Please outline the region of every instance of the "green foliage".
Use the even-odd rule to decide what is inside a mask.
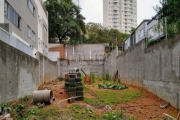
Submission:
[[[116,41],[117,43],[117,45],[122,45],[124,41],[129,35],[124,33],[119,32],[117,29],[106,29],[101,26],[101,24],[92,23],[88,23],[86,26],[87,32],[86,40],[83,42],[92,43],[110,43],[114,45],[116,45]]]
[[[123,119],[123,114],[122,110],[120,110],[116,113],[110,112],[103,114],[103,118],[106,120],[116,120]]]
[[[130,31],[128,32],[132,33],[137,29],[132,27]]]
[[[59,39],[59,42],[62,43],[63,41],[63,40],[67,39],[67,36],[71,38],[76,40],[80,38],[82,34],[84,34],[86,33],[85,24],[83,20],[85,20],[85,19],[80,13],[80,8],[73,3],[72,0],[61,0],[59,3],[58,0],[47,0],[45,4],[46,9],[48,12],[49,30],[49,38],[50,42],[55,42],[55,38]]]
[[[121,103],[129,102],[134,100],[142,95],[142,92],[137,90],[133,90],[127,89],[122,91],[112,90],[97,90],[96,92],[90,89],[87,89],[83,92],[89,92],[95,94],[94,97],[95,98],[87,98],[85,97],[84,101],[89,104],[97,108],[100,108],[106,105],[115,105]]]
[[[149,37],[147,41],[147,47],[151,46],[158,43],[162,41],[164,39],[155,40],[151,38],[153,37]]]
[[[105,75],[103,79],[106,80],[110,80],[111,78],[108,70],[106,70]]]
[[[161,4],[161,6],[156,6],[155,9],[156,10],[158,14],[158,18],[161,23],[163,23],[164,28],[167,28],[167,34],[168,38],[170,38],[174,36],[179,33],[180,33],[180,9],[179,11],[180,1],[178,0],[164,0],[160,2]]]
[[[98,84],[99,89],[108,89],[119,90],[123,90],[128,88],[125,84],[124,86],[120,84],[115,84],[107,83],[105,84]]]
[[[90,74],[90,81],[91,85],[93,83],[95,83],[95,75],[92,71]]]
[[[95,113],[94,112],[92,108],[87,107],[83,105],[77,104],[73,104],[72,106],[64,111],[63,112],[64,116],[67,116],[70,118],[73,118],[73,120],[93,120],[100,119],[100,116]],[[66,117],[66,118],[64,117],[60,117],[65,119],[62,120],[69,119]],[[92,115],[93,117],[90,116]]]
[[[96,81],[103,81],[103,77],[101,76],[96,76]]]
[[[84,75],[81,75],[81,80],[84,81],[85,77]],[[84,83],[84,82],[83,81],[83,83]]]

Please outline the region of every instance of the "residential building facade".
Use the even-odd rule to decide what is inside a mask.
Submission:
[[[38,24],[38,39],[37,37],[38,45],[38,51],[46,56],[48,56],[48,12],[46,11],[44,11],[42,4],[43,6],[43,2],[41,0],[39,1],[40,0],[35,0],[35,4],[39,7],[36,8],[38,9],[37,12],[37,18],[36,20]]]
[[[126,33],[130,33],[131,28],[136,28],[137,24],[137,0],[103,0],[103,25],[105,28],[109,28],[109,29],[113,28],[117,29],[121,32]]]
[[[0,24],[1,29],[5,30],[10,37],[9,36],[9,43],[7,42],[7,43],[20,50],[32,56],[32,57],[36,57],[36,53],[38,50],[42,53],[47,56],[47,52],[46,54],[42,52],[41,52],[38,39],[39,40],[40,39],[43,41],[46,51],[48,51],[48,27],[47,29],[48,23],[47,14],[45,14],[45,12],[42,6],[42,1],[38,0],[17,0],[19,1],[13,0],[1,0],[0,5],[0,19],[1,17]],[[46,35],[42,34],[40,23],[42,26],[46,26]],[[40,17],[42,19],[42,23],[38,22]],[[8,41],[8,40],[6,40],[4,41]]]
[[[157,17],[159,16],[157,14],[152,20],[147,23],[148,25],[148,33],[147,34],[149,35],[147,35],[149,39],[156,40],[160,39],[165,36],[164,32],[165,34],[165,30],[163,26],[165,26],[161,23],[160,23]],[[159,27],[156,31],[155,29],[159,26]],[[160,25],[158,25],[159,22]]]
[[[129,37],[125,40],[125,44],[124,49],[126,50],[130,47],[145,39],[147,43],[151,41],[161,40],[161,39],[165,38],[166,34],[165,36],[165,30],[163,26],[159,21],[157,18],[158,17],[157,15],[150,20],[143,20],[140,24],[135,30],[133,33],[131,33]]]

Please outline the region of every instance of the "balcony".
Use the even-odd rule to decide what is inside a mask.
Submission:
[[[114,6],[113,9],[118,11],[119,10],[119,6]]]
[[[28,54],[28,55],[33,57],[33,48],[32,47],[27,45],[18,39],[14,36],[10,34],[6,31],[0,27],[0,40],[8,44],[8,45],[12,46],[17,49],[27,54]]]

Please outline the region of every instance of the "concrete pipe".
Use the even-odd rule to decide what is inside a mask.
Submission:
[[[33,96],[33,102],[36,103],[40,102],[41,104],[43,102],[47,104],[51,104],[53,100],[53,94],[52,90],[37,90],[39,91],[34,91]]]

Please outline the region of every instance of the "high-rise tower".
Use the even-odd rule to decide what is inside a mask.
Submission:
[[[129,33],[132,27],[135,28],[136,28],[137,24],[137,0],[103,0],[103,25],[105,28],[109,28],[109,29],[113,28],[117,29],[121,32],[125,33]]]

